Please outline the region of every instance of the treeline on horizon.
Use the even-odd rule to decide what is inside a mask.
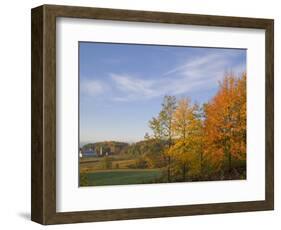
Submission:
[[[242,179],[246,179],[246,73],[242,73],[240,77],[233,74],[227,74],[219,84],[219,88],[217,92],[211,100],[201,105],[194,103],[187,97],[177,99],[175,96],[164,96],[160,112],[148,122],[149,126],[152,131],[151,135],[145,133],[144,140],[133,144],[129,144],[120,142],[102,142],[83,146],[83,148],[93,147],[97,150],[102,146],[110,152],[114,149],[113,153],[130,156],[136,158],[135,164],[129,167],[138,169],[155,168],[162,168],[163,174],[159,182],[170,182],[193,181],[211,180]]]

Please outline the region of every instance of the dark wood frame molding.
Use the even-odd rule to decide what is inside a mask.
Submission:
[[[32,122],[32,144],[31,171],[32,175],[31,180],[31,220],[43,224],[56,224],[82,222],[101,221],[148,218],[222,213],[267,210],[274,210],[274,72],[274,21],[270,19],[264,19],[233,17],[156,12],[136,11],[111,9],[67,6],[45,5],[32,9]],[[56,17],[64,17],[96,19],[130,21],[137,22],[162,23],[196,25],[264,29],[266,38],[266,53],[265,58],[266,70],[265,74],[266,78],[266,156],[265,166],[266,170],[265,201],[257,201],[225,203],[171,206],[111,210],[68,212],[56,212],[56,21]]]

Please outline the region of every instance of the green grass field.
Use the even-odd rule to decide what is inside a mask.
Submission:
[[[161,169],[119,169],[117,170],[105,170],[88,173],[81,173],[81,175],[84,179],[83,180],[83,184],[80,180],[80,186],[90,186],[113,185],[117,185],[134,184],[138,184],[155,183],[161,177],[162,173]]]

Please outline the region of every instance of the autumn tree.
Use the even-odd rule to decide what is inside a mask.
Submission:
[[[198,105],[192,105],[189,99],[183,98],[178,101],[178,105],[173,115],[172,126],[172,130],[175,137],[175,143],[169,150],[169,154],[175,158],[179,163],[182,167],[182,178],[184,181],[186,180],[187,170],[192,167],[192,163],[197,163],[202,151],[202,122]]]
[[[192,118],[190,121],[189,130],[190,128],[189,137],[188,135],[189,145],[190,145],[192,154],[199,158],[199,162],[198,166],[200,174],[202,174],[203,170],[204,159],[203,155],[204,141],[204,134],[203,125],[204,113],[202,107],[195,103],[193,106],[192,113]]]
[[[218,90],[214,97],[208,102],[200,106],[197,104],[192,104],[190,100],[186,98],[181,99],[177,101],[175,97],[165,96],[163,101],[161,110],[158,115],[148,122],[153,132],[151,137],[146,136],[146,140],[153,141],[157,141],[156,145],[151,145],[147,150],[148,164],[154,167],[157,160],[153,151],[166,155],[168,160],[167,167],[168,182],[181,180],[185,181],[191,179],[186,176],[195,176],[196,180],[203,176],[215,178],[224,178],[229,175],[230,179],[234,175],[244,175],[240,172],[245,172],[246,154],[246,73],[238,77],[228,73],[219,84]]]
[[[163,128],[159,117],[153,117],[149,122],[149,126],[153,132],[153,138],[157,140],[159,140],[163,138]]]
[[[240,78],[233,75],[233,73],[225,76],[222,82],[220,82],[219,89],[217,93],[214,97],[205,107],[204,137],[205,146],[206,146],[204,155],[208,158],[210,163],[213,165],[214,169],[219,170],[225,165],[228,169],[229,173],[231,172],[233,159],[236,159],[244,161],[246,160],[246,74],[243,74]]]
[[[172,122],[173,114],[176,108],[176,97],[172,96],[164,96],[164,99],[162,104],[162,108],[157,117],[153,117],[151,121],[149,121],[150,128],[152,129],[154,136],[156,139],[160,139],[166,141],[168,145],[168,149],[171,147],[172,143]],[[170,171],[171,157],[169,154],[168,156],[167,178],[169,182],[170,180]]]

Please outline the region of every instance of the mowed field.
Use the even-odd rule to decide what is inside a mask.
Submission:
[[[162,169],[141,169],[129,168],[135,164],[135,159],[122,159],[122,157],[112,158],[111,159],[110,169],[105,169],[105,158],[100,158],[93,157],[91,158],[85,158],[80,160],[80,186],[91,186],[114,185],[139,184],[155,183],[158,182],[162,175]]]
[[[98,171],[90,173],[86,173],[82,174],[87,178],[88,183],[87,186],[113,185],[136,184],[154,183],[160,178],[162,173],[160,169],[118,169],[116,170],[106,170]]]

